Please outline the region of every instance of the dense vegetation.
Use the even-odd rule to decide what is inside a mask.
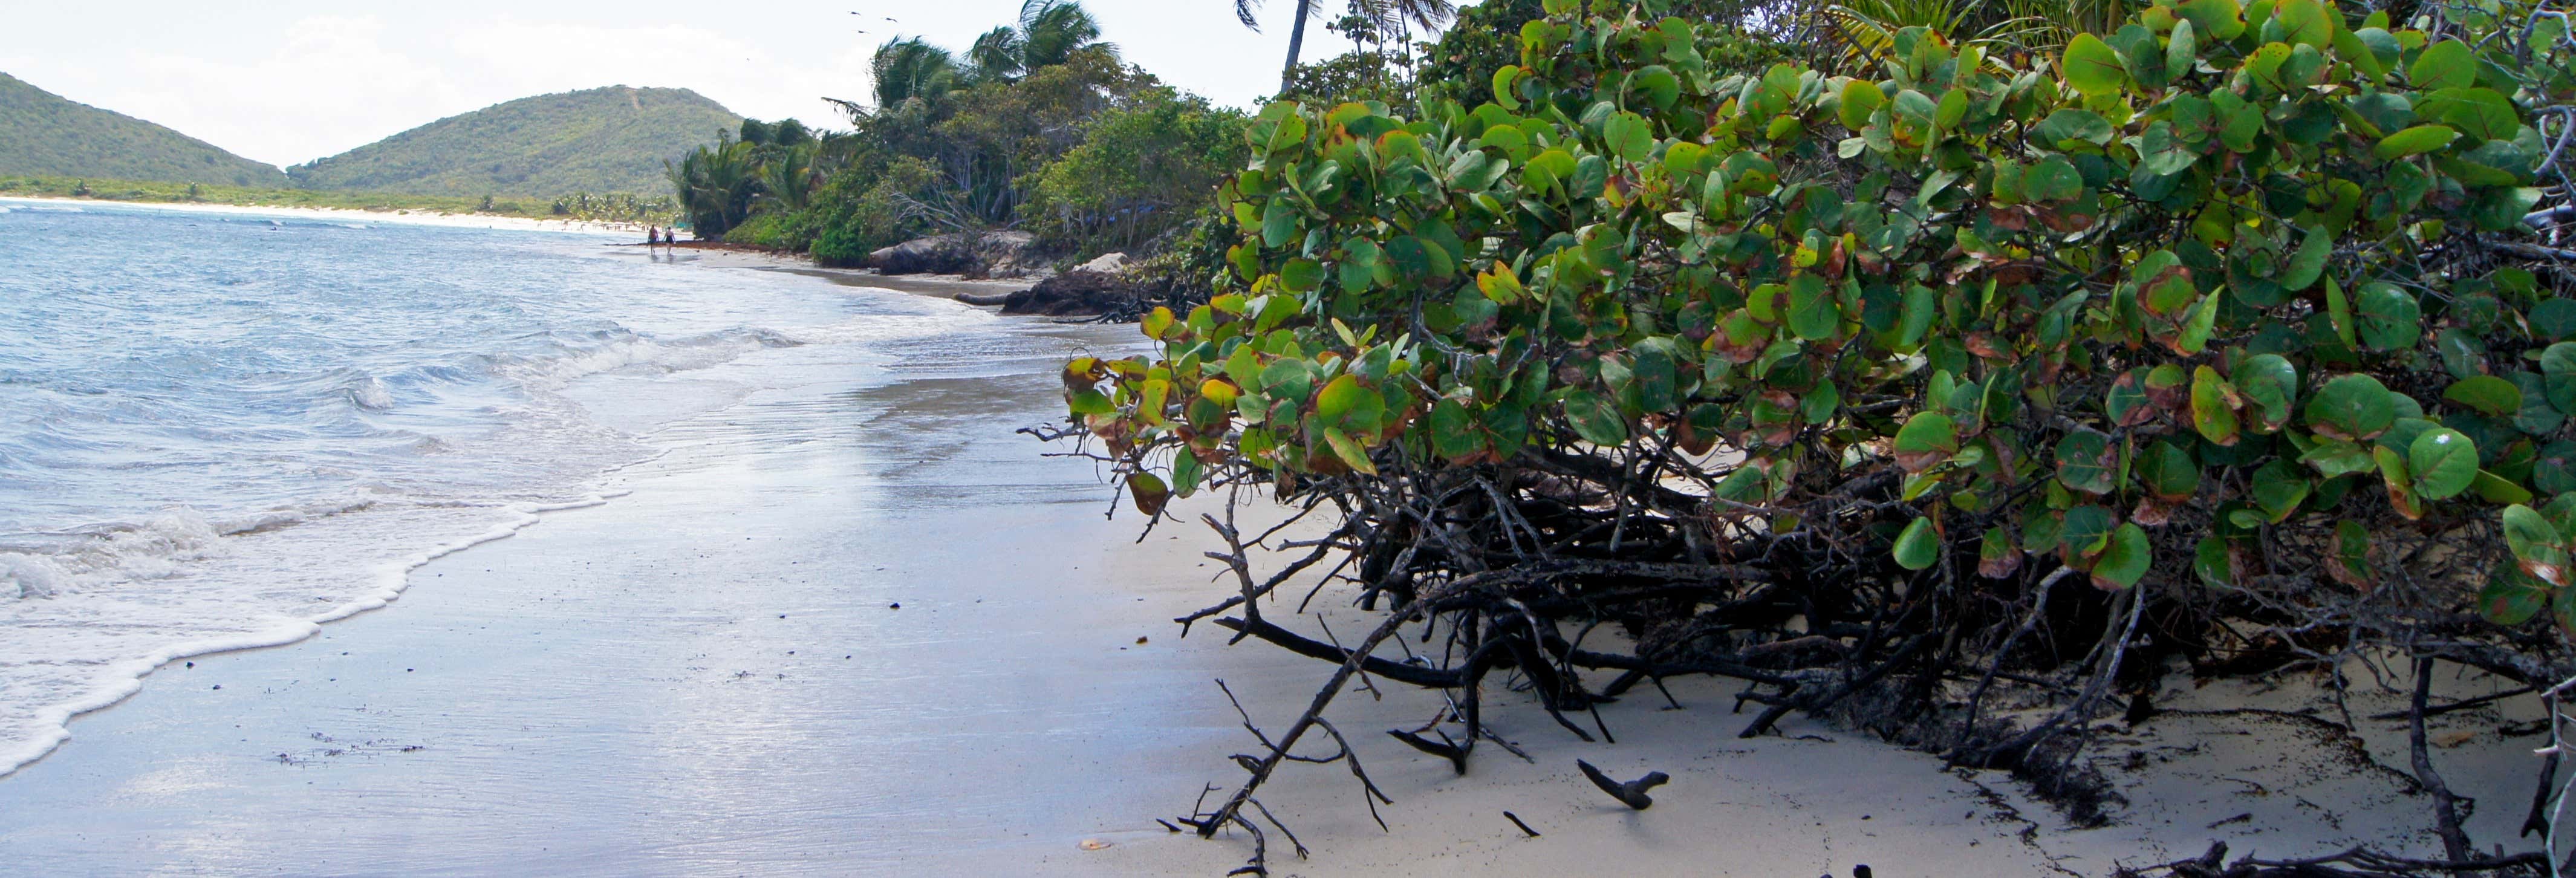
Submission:
[[[867,101],[842,101],[851,130],[816,133],[793,121],[771,126],[753,122],[671,165],[671,181],[700,236],[809,252],[824,264],[856,264],[871,251],[917,237],[1021,228],[1037,234],[1042,249],[1063,257],[1084,258],[1104,252],[1161,249],[1184,238],[1193,218],[1212,226],[1215,184],[1244,159],[1243,115],[1163,85],[1149,73],[1124,64],[1079,3],[1030,0],[1015,23],[994,28],[961,54],[914,38],[890,40],[874,54],[874,91]]]
[[[345,153],[287,169],[297,187],[324,189],[356,189],[453,196],[528,196],[550,200],[572,193],[648,193],[665,191],[664,164],[719,131],[735,129],[743,117],[689,90],[617,86],[518,99],[434,122]]]
[[[64,99],[8,75],[0,73],[0,174],[189,182],[229,186],[280,188],[288,182],[285,174],[273,166],[246,159],[163,126]]]
[[[1251,778],[1187,822],[1263,836],[1250,797],[1310,731],[1351,752],[1321,713],[1355,674],[1446,690],[1453,709],[1397,736],[1466,770],[1494,674],[1509,674],[1573,735],[1590,734],[1568,716],[1669,676],[1739,679],[1758,735],[1789,710],[1822,714],[1973,766],[2013,768],[2081,809],[2094,717],[2144,700],[2168,665],[2211,676],[2368,663],[2413,691],[2413,775],[2434,801],[2439,862],[2351,852],[2301,866],[2300,875],[2547,872],[2541,855],[2487,856],[2425,750],[2426,687],[2447,665],[2559,692],[2576,673],[2565,639],[2576,627],[2576,308],[2555,227],[2570,217],[2564,172],[2576,59],[2565,18],[2514,2],[2344,10],[2322,0],[2159,0],[2156,4],[1868,3],[1839,6],[1499,0],[1470,14],[1520,18],[1513,30],[1461,27],[1427,50],[1410,100],[1277,102],[1244,131],[1251,157],[1219,194],[1229,220],[1210,298],[1147,315],[1154,355],[1070,362],[1064,376],[1075,430],[1149,517],[1193,492],[1273,496],[1319,514],[1331,534],[1277,573],[1258,572],[1231,514],[1204,519],[1230,547],[1231,593],[1200,618],[1339,666],[1309,712],[1239,760]],[[1388,613],[1374,632],[1325,642],[1271,618],[1273,588],[1308,569],[1338,570]],[[1406,623],[1421,623],[1407,663],[1373,654]],[[2555,796],[2555,759],[2540,768],[2538,810]],[[2004,693],[2043,710],[2000,716]]]

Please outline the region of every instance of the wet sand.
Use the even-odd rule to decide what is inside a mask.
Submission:
[[[1265,727],[1289,723],[1329,669],[1259,643],[1228,648],[1213,627],[1182,640],[1169,619],[1217,599],[1198,530],[1169,522],[1139,544],[1134,514],[1103,519],[1111,497],[1093,467],[1009,432],[1059,411],[1055,365],[1072,352],[1124,346],[1133,329],[1024,322],[978,340],[932,339],[863,357],[814,348],[776,388],[654,435],[671,453],[602,486],[628,494],[420,567],[400,601],[287,647],[202,657],[157,671],[132,700],[74,721],[70,743],[0,783],[0,859],[13,874],[1216,875],[1242,863],[1247,843],[1170,834],[1152,819],[1186,813],[1202,787],[1242,777],[1224,757],[1253,745],[1212,679],[1224,678]],[[1683,710],[1637,696],[1602,710],[1619,744],[1581,744],[1533,709],[1489,709],[1497,728],[1537,761],[1481,749],[1468,777],[1383,735],[1431,717],[1436,693],[1347,692],[1331,712],[1394,804],[1377,806],[1393,832],[1382,832],[1341,767],[1293,767],[1260,796],[1314,850],[1301,862],[1273,835],[1279,875],[1842,875],[1864,862],[1884,876],[2088,874],[2197,853],[2215,836],[2280,856],[2329,852],[2343,838],[2418,845],[2430,811],[2385,773],[2271,760],[2294,734],[2255,738],[2217,717],[2140,746],[2180,748],[2205,739],[2255,743],[2219,771],[2265,786],[2263,796],[2203,775],[2141,776],[2133,824],[2078,832],[1999,775],[1945,774],[1936,760],[1799,719],[1769,739],[1735,740],[1728,686],[1675,685]],[[1577,756],[1624,777],[1660,769],[1676,777],[1643,813],[1609,802],[1574,772]],[[2481,799],[2479,830],[2507,821],[2529,789],[2474,774]],[[2261,813],[2260,818],[2209,830],[2198,814]],[[1345,636],[1367,622],[1339,609],[1326,615]],[[1504,809],[1544,834],[1524,838]]]

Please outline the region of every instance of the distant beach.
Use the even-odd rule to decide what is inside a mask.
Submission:
[[[347,209],[176,202],[128,201],[101,199],[28,197],[0,195],[0,205],[18,204],[69,207],[113,207],[249,217],[297,217],[306,219],[466,228],[499,229],[641,236],[647,229],[646,224],[546,219],[489,214],[422,211],[383,211]]]

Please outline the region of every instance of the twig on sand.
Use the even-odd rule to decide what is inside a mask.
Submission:
[[[1652,806],[1653,801],[1646,791],[1670,781],[1669,775],[1659,771],[1651,772],[1636,780],[1623,783],[1614,781],[1596,767],[1583,760],[1578,759],[1576,764],[1585,776],[1607,794],[1636,810],[1643,810]]]

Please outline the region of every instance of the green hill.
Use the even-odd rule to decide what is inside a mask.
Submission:
[[[423,194],[474,196],[490,194],[550,197],[575,192],[659,192],[669,189],[663,162],[714,138],[717,130],[738,127],[743,117],[690,90],[617,86],[519,99],[437,121],[345,153],[287,169],[296,185],[311,188],[380,190]]]
[[[286,176],[273,166],[246,159],[169,128],[60,97],[0,72],[0,173],[273,187],[285,186]]]

